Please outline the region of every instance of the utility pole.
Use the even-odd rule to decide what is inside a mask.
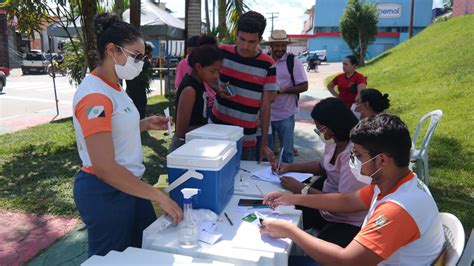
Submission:
[[[268,12],[266,13],[271,15],[271,16],[267,18],[270,19],[271,19],[271,32],[273,32],[274,26],[274,19],[279,17],[274,15],[278,15],[280,13],[278,12]]]
[[[411,0],[411,6],[410,17],[409,34],[409,38],[412,38],[413,36],[413,28],[414,12],[414,0]]]

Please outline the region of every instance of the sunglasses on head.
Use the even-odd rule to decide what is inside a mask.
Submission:
[[[134,63],[137,63],[141,61],[145,61],[147,58],[147,56],[146,56],[141,53],[134,53],[118,45],[115,46],[119,48],[125,53],[125,52],[127,53],[134,59]]]

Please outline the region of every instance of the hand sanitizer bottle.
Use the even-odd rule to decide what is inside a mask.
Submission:
[[[199,234],[197,226],[194,221],[192,215],[192,197],[198,193],[200,189],[189,188],[185,188],[181,190],[184,197],[183,211],[184,215],[183,219],[179,225],[180,241],[181,246],[187,248],[191,248],[197,245],[198,241]]]

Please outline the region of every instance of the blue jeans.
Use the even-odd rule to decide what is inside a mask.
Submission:
[[[122,192],[109,185],[94,175],[79,171],[75,178],[74,189],[74,201],[83,221],[86,225],[88,232],[88,256],[98,255],[105,256],[110,250],[122,251],[130,246],[140,248],[142,243],[142,238],[143,230],[156,220],[156,215],[151,202]]]
[[[295,123],[294,119],[294,115],[279,121],[272,121],[271,123],[272,129],[272,133],[277,135],[280,144],[280,148],[285,148],[282,156],[282,162],[287,163],[293,163],[294,157],[293,151],[294,147],[293,140],[294,142],[294,127]]]

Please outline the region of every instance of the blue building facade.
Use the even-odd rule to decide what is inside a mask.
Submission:
[[[341,61],[346,56],[351,54],[351,51],[340,35],[339,28],[339,23],[349,0],[316,0],[314,12],[313,30],[307,43],[308,50],[326,50],[328,61]],[[365,0],[376,4],[379,12],[378,35],[375,41],[369,46],[366,59],[374,57],[408,39],[409,35],[410,12],[411,0]],[[413,32],[415,35],[432,23],[432,10],[433,0],[416,0],[414,11],[414,27]]]

